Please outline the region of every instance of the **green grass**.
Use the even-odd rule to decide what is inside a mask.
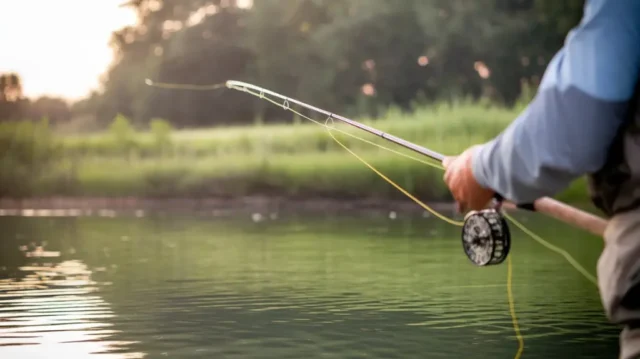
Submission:
[[[366,197],[400,198],[401,194],[368,168],[349,155],[333,153],[305,153],[300,155],[282,154],[265,159],[238,155],[216,158],[193,159],[187,162],[182,159],[169,159],[162,161],[144,159],[132,161],[114,159],[84,161],[78,169],[79,190],[85,195],[123,195],[168,196],[235,196],[265,194],[304,197],[310,196],[359,198]],[[441,197],[447,193],[441,181],[441,172],[416,162],[400,159],[393,155],[381,153],[367,159],[377,168],[407,189],[430,198]]]
[[[282,153],[298,154],[308,152],[343,151],[328,135],[323,127],[308,122],[298,125],[277,125],[187,130],[175,131],[172,136],[172,154],[176,156],[200,157],[221,156],[240,153],[248,155]],[[517,112],[500,109],[469,105],[462,107],[439,106],[431,109],[422,109],[411,115],[404,115],[394,110],[383,119],[375,121],[362,119],[364,123],[410,141],[445,152],[455,153],[471,144],[486,140],[496,135],[516,116]],[[153,134],[149,133],[137,133],[128,147],[119,146],[115,137],[106,132],[92,135],[68,136],[64,138],[64,146],[68,154],[120,157],[123,152],[132,152],[139,156],[150,157],[158,157]],[[339,129],[381,143],[385,143],[368,134],[340,123],[335,123]],[[372,146],[341,135],[344,142],[357,149],[370,150]]]
[[[119,118],[118,129],[89,135],[60,135],[64,167],[38,181],[37,195],[144,196],[237,196],[263,194],[303,197],[402,198],[402,194],[333,141],[325,128],[309,122],[295,125],[273,125],[182,130],[172,132],[169,143],[153,132],[137,132],[126,128],[126,120]],[[471,145],[487,141],[504,129],[519,113],[514,110],[463,103],[455,106],[440,105],[420,109],[411,115],[392,110],[380,120],[358,119],[365,124],[445,154],[456,154]],[[342,142],[386,175],[408,190],[426,200],[450,200],[449,193],[442,180],[442,171],[376,147],[340,133],[334,132]],[[338,129],[415,157],[421,156],[377,137],[337,122]],[[563,200],[586,200],[583,181],[579,181],[562,195]]]

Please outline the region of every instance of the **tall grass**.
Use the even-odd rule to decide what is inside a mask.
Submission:
[[[0,197],[21,197],[31,195],[43,190],[64,191],[69,182],[69,165],[61,155],[62,153],[60,143],[55,139],[47,121],[43,120],[39,122],[22,121],[18,122],[6,122],[0,123]]]
[[[247,127],[233,127],[176,131],[171,135],[168,155],[175,156],[200,157],[223,156],[234,154],[270,154],[281,153],[298,154],[308,152],[343,151],[327,134],[326,129],[310,122],[305,122],[298,125],[270,125]],[[361,119],[361,122],[410,141],[429,147],[437,148],[443,151],[456,152],[471,144],[487,140],[499,133],[518,114],[509,110],[471,105],[452,107],[442,105],[427,109],[421,109],[412,114],[404,114],[394,110],[381,120]],[[67,136],[63,142],[66,152],[70,155],[109,157],[120,157],[124,153],[133,153],[140,157],[158,157],[157,145],[158,135],[151,132],[139,132],[129,140],[129,136],[106,132],[87,136]],[[361,132],[344,124],[334,123],[337,128],[379,143],[384,143],[371,135]],[[344,142],[354,149],[371,150],[371,145],[341,136]]]
[[[74,183],[64,188],[65,194],[105,196],[237,196],[260,194],[306,197],[311,196],[359,198],[365,197],[400,198],[401,194],[334,142],[324,127],[308,122],[290,125],[266,125],[246,127],[223,127],[174,131],[165,121],[155,119],[148,131],[135,131],[124,116],[118,116],[108,131],[89,135],[67,135],[56,138],[61,150],[57,174],[43,181],[35,194],[60,194],[60,176],[66,176],[64,183]],[[439,105],[419,109],[410,115],[391,109],[381,120],[358,119],[362,122],[386,132],[446,154],[456,154],[471,145],[489,140],[506,127],[518,115],[517,111],[465,102],[453,105]],[[440,171],[334,131],[337,138],[352,150],[411,192],[427,200],[442,200],[450,198]],[[416,157],[421,156],[369,134],[337,122],[333,125],[341,131]],[[567,199],[583,198],[583,184],[579,183],[567,192]]]

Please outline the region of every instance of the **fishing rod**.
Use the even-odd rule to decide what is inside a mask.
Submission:
[[[338,115],[294,99],[284,96],[272,91],[250,84],[238,81],[229,80],[225,83],[228,88],[243,91],[251,89],[259,92],[261,97],[267,94],[282,99],[284,103],[283,107],[288,108],[290,102],[322,114],[328,116],[328,118],[337,120],[383,138],[391,142],[412,150],[439,162],[442,162],[446,157],[439,153],[397,137],[350,119]]]
[[[573,226],[587,231],[594,235],[602,237],[608,222],[605,219],[549,197],[543,197],[529,204],[517,204],[503,199],[500,195],[496,195],[490,207],[479,211],[471,211],[466,214],[462,226],[462,242],[464,251],[468,258],[475,264],[481,266],[500,264],[506,259],[509,253],[511,244],[511,237],[508,224],[500,211],[505,208],[512,210],[523,210],[540,213],[546,215]],[[197,89],[215,89],[223,87],[249,93],[264,98],[268,95],[282,100],[281,106],[286,110],[290,109],[291,103],[327,116],[327,120],[336,120],[382,138],[390,142],[420,154],[438,162],[442,163],[446,157],[442,154],[353,120],[330,112],[261,87],[241,81],[230,80],[222,84],[211,86],[202,86]],[[156,85],[150,80],[145,80],[149,86],[170,87],[175,88],[180,85]],[[197,86],[188,86],[193,89]]]

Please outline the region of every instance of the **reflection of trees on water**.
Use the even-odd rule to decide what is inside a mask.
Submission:
[[[119,332],[111,322],[115,315],[110,306],[98,293],[102,285],[93,279],[103,271],[99,268],[90,269],[76,254],[77,238],[73,221],[63,221],[62,226],[53,231],[42,221],[32,222],[19,219],[2,219],[3,230],[0,236],[0,349],[1,358],[85,358],[102,353],[101,358],[139,358],[145,356],[140,353],[127,353],[127,347],[134,343],[112,339]]]

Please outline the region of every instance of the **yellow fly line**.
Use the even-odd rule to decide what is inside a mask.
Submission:
[[[215,90],[225,87],[247,93],[265,100],[327,129],[328,133],[335,142],[366,166],[421,207],[443,221],[456,226],[462,226],[463,222],[457,221],[438,212],[417,198],[378,170],[363,158],[359,156],[345,145],[334,135],[333,130],[355,139],[395,154],[444,171],[443,166],[435,161],[429,161],[400,152],[339,129],[335,127],[333,119],[336,115],[265,89],[238,81],[228,81],[224,83],[212,85],[199,85],[160,83],[146,80],[147,85],[160,88],[205,91]],[[569,253],[541,238],[512,217],[505,213],[505,217],[536,241],[550,250],[562,256],[580,273],[590,282],[597,286],[597,280],[572,257]],[[515,306],[512,288],[512,270],[513,266],[510,255],[507,259],[507,294],[512,322],[518,343],[518,349],[515,355],[516,359],[520,358],[524,350],[524,339],[520,330],[515,310]],[[292,102],[328,116],[324,123],[315,120],[291,108]],[[282,103],[269,98],[269,95],[283,99]],[[375,133],[384,137],[385,133]],[[344,118],[340,120],[349,120]]]

